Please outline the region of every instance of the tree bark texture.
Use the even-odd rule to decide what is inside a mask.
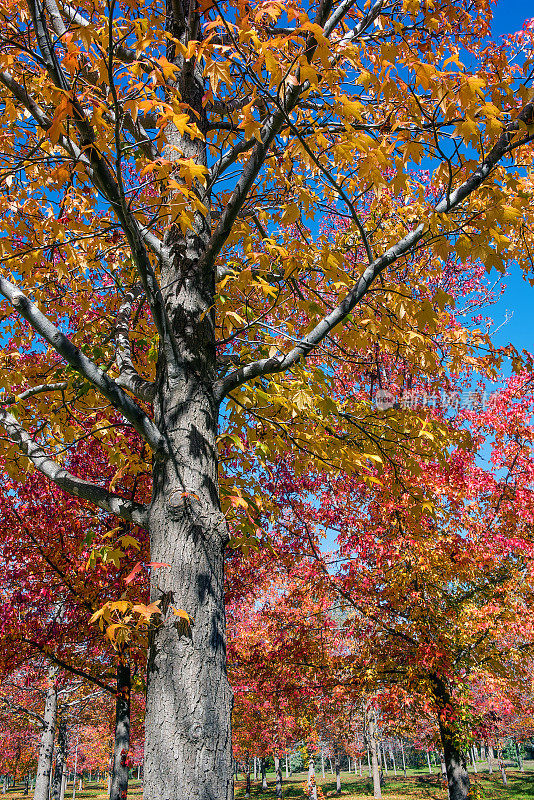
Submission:
[[[215,268],[201,265],[211,231],[210,215],[196,213],[193,228],[183,234],[177,225],[170,228],[164,238],[165,255],[160,264],[162,295],[168,330],[159,345],[154,406],[155,423],[166,441],[167,456],[154,461],[152,498],[148,522],[152,561],[170,565],[152,570],[151,601],[160,601],[161,617],[152,634],[148,663],[144,800],[227,800],[233,796],[230,720],[233,698],[226,672],[226,630],[224,600],[223,556],[228,537],[226,522],[219,503],[217,443],[218,408],[213,389],[217,377],[214,326]],[[179,68],[181,97],[198,115],[195,120],[205,131],[204,82],[200,60],[192,70],[186,69],[182,54],[170,43],[166,57]],[[188,158],[207,166],[206,143],[181,134],[170,124],[166,130],[167,147],[165,154],[169,159]],[[189,5],[180,0],[167,3],[167,27],[171,36],[187,45]],[[189,626],[183,612],[194,622]],[[209,209],[210,196],[203,196]]]
[[[266,758],[262,757],[261,760],[261,767],[262,785],[262,789],[267,789],[268,787],[266,773],[266,768],[267,762]]]
[[[60,800],[63,776],[64,770],[66,769],[67,751],[67,728],[65,719],[61,719],[58,726],[58,733],[56,753],[56,761],[51,793],[51,800]]]
[[[205,340],[208,335],[198,320],[210,305],[212,296],[193,284],[187,274],[168,275],[163,284],[180,287],[182,314],[178,314],[181,349],[186,355],[182,364],[170,367],[165,361],[158,366],[158,391],[155,402],[156,419],[168,442],[171,455],[166,461],[155,461],[153,473],[153,493],[150,515],[151,559],[170,566],[153,569],[151,580],[151,600],[160,602],[161,616],[152,637],[149,655],[146,723],[145,800],[226,800],[233,795],[230,721],[233,695],[226,674],[226,630],[224,600],[223,557],[227,536],[226,522],[219,505],[217,452],[216,443],[218,410],[212,395],[215,353],[212,327],[209,332],[212,347]],[[193,620],[191,627],[181,615],[184,611]]]
[[[115,733],[113,763],[110,793],[110,800],[126,800],[128,789],[128,756],[130,744],[130,706],[131,676],[129,663],[118,661],[117,668],[117,687],[115,721]]]
[[[57,711],[57,688],[55,683],[56,679],[56,668],[50,668],[48,672],[48,677],[49,687],[47,691],[43,716],[44,723],[43,724],[38,758],[37,771],[34,793],[34,800],[48,800],[54,743]]]

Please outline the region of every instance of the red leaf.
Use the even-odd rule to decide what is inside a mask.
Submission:
[[[144,566],[142,562],[138,562],[134,567],[133,569],[125,579],[125,583],[128,584],[132,582],[138,574],[142,571],[143,567]]]

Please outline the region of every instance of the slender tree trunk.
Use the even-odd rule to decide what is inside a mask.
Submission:
[[[518,744],[517,740],[514,740],[515,748],[519,766],[520,772],[524,773],[525,772],[523,759],[522,758],[520,745]]]
[[[368,731],[369,745],[368,756],[370,749],[371,757],[371,770],[373,781],[373,798],[382,798],[380,779],[379,756],[379,747],[377,739],[377,729],[376,718],[374,712],[370,712],[368,720]]]
[[[245,796],[247,799],[250,798],[251,790],[251,777],[250,760],[250,756],[247,752],[246,761],[246,781]]]
[[[499,745],[498,752],[498,757],[499,765],[504,786],[508,785],[507,775],[503,758],[502,754],[502,750]]]
[[[385,750],[383,742],[380,743],[380,744],[382,759],[384,775],[388,777],[388,769],[386,757]]]
[[[253,779],[255,783],[257,780],[257,759],[255,755],[254,757],[254,764],[253,766],[254,770]]]
[[[430,760],[429,751],[427,750],[426,752],[428,768],[429,774],[432,774],[432,768]]]
[[[58,734],[56,754],[56,762],[52,786],[51,793],[51,800],[60,800],[62,787],[63,773],[66,765],[67,753],[67,728],[65,719],[61,719],[58,728]]]
[[[405,757],[403,742],[402,739],[400,743],[401,749],[402,759],[404,778],[406,779],[407,777],[407,773]]]
[[[52,762],[57,711],[57,692],[56,681],[57,671],[55,667],[51,667],[48,671],[48,680],[49,686],[47,692],[43,717],[44,722],[41,735],[41,740],[39,750],[37,772],[34,793],[34,800],[48,800]]]
[[[336,792],[338,795],[341,794],[341,763],[339,746],[335,744],[334,753],[335,762],[336,784]]]
[[[308,793],[310,800],[317,800],[317,790],[314,759],[310,757],[308,768]]]
[[[473,745],[470,749],[472,764],[475,773],[476,775],[478,771],[477,768],[474,746]]]
[[[282,770],[280,758],[277,754],[274,757],[275,774],[276,782],[276,796],[277,800],[281,800],[282,796]]]
[[[325,769],[324,752],[322,748],[321,750],[321,765],[322,777],[324,780],[325,776]]]
[[[446,768],[449,794],[450,800],[467,800],[470,794],[470,779],[464,754],[457,745],[457,734],[454,722],[450,718],[452,703],[449,691],[443,680],[437,676],[433,676],[434,694],[439,707],[438,721]]]
[[[392,762],[393,766],[393,769],[395,777],[397,777],[397,768],[395,759],[394,755],[393,746],[390,742],[389,746],[390,758]]]
[[[367,752],[368,774],[368,777],[371,778],[372,774],[372,769],[370,755],[369,747],[366,748]]]
[[[487,755],[488,771],[491,775],[493,772],[494,750],[493,746],[489,745],[488,745],[487,750]]]
[[[289,765],[289,760],[288,753],[286,753],[285,756],[285,766],[286,780],[288,780],[290,776]]]
[[[126,800],[128,789],[128,777],[129,771],[127,762],[130,745],[130,703],[131,681],[130,664],[119,660],[117,666],[117,687],[115,721],[115,734],[110,796],[110,800]]]
[[[262,785],[262,789],[267,789],[268,787],[266,773],[266,768],[267,760],[264,756],[261,759],[261,767]]]

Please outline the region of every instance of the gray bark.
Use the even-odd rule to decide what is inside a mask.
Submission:
[[[403,742],[402,739],[400,743],[401,747],[402,760],[403,768],[404,778],[407,778],[407,773],[405,757],[404,750]]]
[[[196,243],[176,241],[177,259],[162,268],[162,285],[178,288],[166,299],[176,321],[174,335],[184,359],[180,365],[173,364],[173,356],[161,357],[157,370],[157,391],[154,405],[156,421],[168,442],[172,458],[154,463],[153,490],[149,521],[152,560],[171,566],[152,570],[151,600],[161,602],[161,617],[152,635],[149,654],[144,783],[146,800],[225,800],[233,795],[230,725],[232,694],[226,674],[226,628],[224,603],[223,552],[228,537],[225,520],[219,505],[217,449],[216,443],[218,410],[213,398],[212,385],[215,375],[215,346],[210,307],[213,301],[214,279],[194,274],[195,264],[188,261]],[[193,620],[192,628],[175,612],[183,609]]]
[[[341,772],[340,755],[340,751],[338,746],[336,743],[334,750],[335,767],[336,779],[336,793],[341,795]]]
[[[274,759],[275,772],[276,782],[276,796],[277,800],[282,800],[282,771],[281,762],[279,756],[275,754]]]
[[[117,687],[115,721],[115,732],[113,762],[110,792],[110,800],[126,800],[128,789],[128,771],[127,760],[130,744],[130,703],[131,677],[129,664],[119,660],[117,667]]]
[[[314,759],[310,758],[309,762],[308,771],[308,792],[310,800],[317,800],[317,789],[315,771]]]
[[[34,800],[48,800],[54,743],[57,709],[57,688],[55,684],[57,672],[56,667],[51,667],[48,672],[48,677],[49,687],[47,691],[43,716],[44,722],[42,730],[39,752],[36,779],[34,793]]]
[[[514,742],[518,761],[518,765],[521,772],[525,772],[523,758],[522,760],[521,749],[519,744],[516,739]]]
[[[390,758],[393,765],[393,769],[395,777],[397,776],[397,770],[395,758],[392,744],[390,742],[389,747]]]
[[[260,763],[261,767],[262,785],[262,789],[267,789],[268,787],[266,773],[266,758],[262,757]]]
[[[382,741],[379,746],[381,754],[384,773],[385,776],[389,775],[388,774],[388,768],[385,750],[384,744]]]
[[[379,756],[379,745],[377,739],[377,729],[376,718],[374,712],[370,712],[368,720],[368,730],[369,748],[371,756],[371,772],[373,780],[373,798],[382,798],[380,777]]]
[[[59,723],[56,754],[56,762],[51,791],[51,800],[61,800],[61,791],[64,771],[66,767],[67,751],[67,728],[65,719],[61,719]]]
[[[502,751],[499,746],[498,755],[499,765],[504,786],[508,786],[508,781],[504,761],[502,755]]]
[[[489,745],[488,745],[487,750],[487,754],[488,770],[490,774],[493,773],[494,750],[493,746]]]

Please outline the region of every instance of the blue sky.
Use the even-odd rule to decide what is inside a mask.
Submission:
[[[494,338],[495,344],[503,346],[510,341],[519,350],[526,349],[534,352],[534,287],[524,280],[519,269],[515,267],[506,280],[507,289],[501,300],[489,310],[489,314],[495,321],[496,327],[501,326],[506,317],[507,313],[512,315],[508,323],[499,329]],[[495,39],[501,35],[515,32],[521,28],[525,19],[534,15],[534,9],[532,5],[524,0],[498,0],[494,12],[493,34]],[[496,273],[492,273],[490,277],[494,277]]]

